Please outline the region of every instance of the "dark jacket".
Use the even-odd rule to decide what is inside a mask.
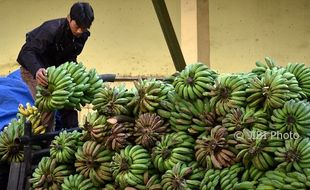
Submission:
[[[68,61],[76,61],[77,56],[80,54],[84,46],[84,45],[90,34],[88,31],[85,32],[78,38],[73,35],[69,27],[69,24],[66,18],[61,18],[44,22],[42,25],[36,28],[30,32],[26,34],[26,42],[23,46],[19,54],[17,59],[18,63],[27,69],[34,77],[38,69],[42,68],[46,68],[53,65],[58,66]]]

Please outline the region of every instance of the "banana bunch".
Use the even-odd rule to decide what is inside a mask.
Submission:
[[[82,140],[83,134],[84,133],[76,130],[75,130],[71,132],[70,131],[70,136],[71,136],[75,139],[76,143],[76,147],[78,147],[83,146],[83,145],[85,141]]]
[[[198,111],[199,115],[195,114],[195,116],[196,117],[192,118],[193,123],[189,129],[188,130],[190,134],[199,134],[202,132],[206,132],[206,130],[210,131],[210,129],[215,127],[216,126],[221,123],[222,118],[217,115],[214,107],[212,107],[208,98],[204,98],[202,101],[199,99],[192,103],[194,108],[190,108],[190,110]]]
[[[235,163],[236,159],[236,150],[234,150],[234,146],[237,142],[233,139],[229,139],[228,135],[227,128],[226,128],[219,125],[211,129],[210,136],[206,133],[198,137],[195,144],[195,155],[196,159],[201,166],[208,169],[212,168],[216,168],[220,169],[224,167],[228,167]]]
[[[193,116],[190,111],[189,109],[188,111],[186,106],[181,103],[185,102],[183,103],[187,102],[184,100],[175,93],[175,91],[169,91],[167,95],[167,99],[165,100],[161,100],[160,103],[161,108],[158,109],[157,112],[161,117],[168,119],[172,129],[175,131],[185,131],[189,129],[191,122],[192,124],[191,118],[192,120]],[[184,106],[181,108],[180,104]],[[184,109],[183,112],[181,109]],[[187,111],[187,114],[184,113]],[[188,104],[192,105],[191,103]]]
[[[211,107],[215,107],[216,113],[220,116],[224,116],[228,113],[229,113],[232,108],[243,107],[245,106],[246,100],[246,94],[245,90],[248,86],[247,81],[244,76],[236,74],[227,74],[219,76],[214,85],[208,87],[208,91],[203,93],[204,96],[211,97],[210,101]]]
[[[138,184],[134,187],[128,186],[123,190],[162,190],[162,187],[160,183],[161,182],[160,178],[161,177],[156,174],[149,176],[149,172],[148,171],[144,173],[143,178],[143,185]]]
[[[154,79],[144,79],[146,80],[139,79],[138,81],[134,81],[134,86],[136,86],[132,89],[132,93],[134,93],[134,97],[131,100],[127,105],[129,107],[133,107],[133,115],[137,115],[148,112],[155,112],[157,108],[161,107],[160,106],[159,102],[167,98],[167,94],[168,92],[173,90],[173,86],[165,83],[161,81]]]
[[[256,187],[257,181],[244,181],[237,183],[233,186],[233,190],[251,190],[256,189]]]
[[[86,104],[90,104],[94,99],[95,94],[99,93],[103,85],[103,81],[98,74],[96,70],[96,69],[93,68],[89,70],[85,76],[84,75],[81,77],[89,78],[89,81],[88,79],[87,84],[89,84],[89,86],[84,92],[83,98],[82,96],[80,102],[82,106],[85,106]]]
[[[160,177],[159,175],[155,174],[151,176],[149,176],[149,172],[145,172],[143,178],[144,176],[143,180],[144,178],[144,184],[146,185],[140,186],[142,187],[137,186],[138,189],[151,190],[162,190],[162,187],[160,183],[161,182]]]
[[[255,120],[251,117],[254,115],[255,111],[254,109],[248,109],[247,111],[242,107],[238,108],[231,109],[231,110],[228,114],[227,113],[222,121],[222,126],[227,128],[227,131],[230,132],[240,131],[244,128],[249,128],[254,121]]]
[[[254,128],[262,130],[267,130],[269,129],[269,125],[268,114],[261,109],[259,110],[254,109],[256,108],[245,107],[247,108],[239,107],[241,108],[236,108],[232,109],[229,113],[225,115],[223,120],[222,121],[222,126],[227,128],[228,132],[242,131],[244,127],[245,128]]]
[[[102,190],[118,190],[117,186],[113,184],[109,184],[109,183],[105,185],[103,189],[102,187]]]
[[[267,112],[262,109],[255,109],[255,112],[252,117],[254,119],[254,123],[252,125],[252,129],[260,130],[265,131],[269,130],[270,128],[270,116]],[[251,109],[249,108],[247,107],[247,109]]]
[[[128,122],[121,122],[123,123],[107,124],[107,131],[105,136],[103,137],[105,138],[104,143],[107,148],[111,150],[115,150],[118,151],[123,148],[130,144],[129,138],[133,136],[134,123]]]
[[[113,160],[111,164],[111,170],[117,184],[119,184],[121,189],[123,189],[128,186],[135,187],[138,185],[144,185],[144,180],[143,176],[146,171],[148,171],[151,166],[151,160],[150,155],[147,151],[146,149],[139,145],[131,146],[133,145],[128,145],[125,149],[121,149],[119,153],[115,153],[115,156],[113,156]]]
[[[34,106],[31,106],[29,102],[27,102],[25,107],[21,104],[19,104],[18,109],[19,113],[23,115],[24,118],[25,116],[25,120],[27,120],[31,122],[31,125],[33,134],[44,134],[46,130],[46,126],[41,124],[41,114],[38,109]]]
[[[200,189],[204,190],[213,189],[218,189],[229,190],[238,183],[239,179],[239,175],[244,169],[240,163],[238,163],[226,168],[222,169],[224,170],[212,169],[212,168],[208,170],[205,173],[203,180],[202,180],[200,185]]]
[[[71,92],[72,92],[71,96],[68,98],[68,102],[66,102],[65,107],[78,108],[76,109],[81,110],[80,105],[81,98],[84,96],[84,91],[86,91],[90,86],[90,84],[88,82],[89,79],[88,74],[86,71],[86,69],[83,64],[84,63],[69,62],[65,62],[65,63],[59,66],[60,67],[65,70],[67,70],[71,77],[74,84],[74,88],[72,88]]]
[[[0,133],[0,161],[7,162],[22,162],[24,159],[24,148],[22,144],[15,143],[15,139],[23,136],[24,130],[23,123],[19,123],[16,119],[12,119],[8,126],[5,127]]]
[[[200,187],[200,189],[205,190],[214,189],[229,190],[233,189],[234,185],[236,185],[240,179],[239,178],[239,174],[244,170],[243,166],[239,163],[238,163],[226,168],[225,168],[221,170],[215,169],[208,169],[205,173],[204,177],[201,182]]]
[[[195,142],[193,138],[184,132],[176,132],[172,133],[169,133],[165,135],[161,138],[161,141],[158,141],[156,146],[153,148],[152,153],[152,160],[155,167],[157,169],[161,172],[165,172],[165,171],[173,168],[173,166],[180,162],[188,163],[192,161],[193,159],[193,150],[194,142]]]
[[[55,159],[51,159],[48,157],[43,157],[39,163],[38,166],[33,173],[29,183],[31,183],[33,188],[36,189],[61,190],[61,185],[64,181],[64,178],[72,174],[73,172],[69,166],[65,165],[58,165],[58,164]]]
[[[259,179],[259,183],[257,187],[257,190],[263,190],[272,189],[277,190],[275,189],[287,190],[296,189],[305,190],[309,189],[310,185],[310,184],[308,176],[310,175],[306,175],[302,173],[295,171],[296,172],[287,173],[283,171],[279,170],[276,170],[272,171],[266,171],[265,176]]]
[[[198,98],[203,98],[203,93],[207,91],[209,87],[213,85],[214,84],[214,80],[217,76],[217,75],[214,71],[210,69],[204,64],[200,63],[195,63],[197,64],[191,64],[186,66],[175,79],[173,83],[174,88],[177,94],[181,97],[186,100],[194,100]]]
[[[24,108],[23,104],[19,104],[18,109],[19,113],[26,117],[29,117],[30,115],[38,113],[38,109],[34,106],[30,106],[32,105],[28,102],[27,102],[25,107]]]
[[[274,68],[270,70],[273,72],[271,73],[277,73],[275,74],[282,75],[285,79],[286,77],[286,84],[288,85],[288,89],[289,91],[288,95],[290,99],[299,98],[307,98],[307,97],[303,92],[299,85],[298,81],[295,76],[295,75],[290,72],[289,72],[284,68]]]
[[[103,142],[105,134],[104,132],[108,130],[109,129],[107,125],[106,124],[106,118],[104,115],[100,115],[97,111],[93,112],[89,112],[85,115],[83,117],[83,123],[79,125],[79,129],[80,127],[83,131],[83,135],[82,140],[85,141],[90,140],[94,140],[98,142]]]
[[[190,100],[192,101],[185,100],[180,97],[174,92],[169,92],[167,96],[169,98],[160,102],[163,108],[163,109],[157,111],[159,115],[164,118],[168,118],[171,126],[171,129],[177,132],[180,131],[187,131],[191,134],[199,134],[204,131],[208,128],[216,126],[217,120],[215,110],[211,106],[208,98],[206,97],[202,99],[198,98],[195,100]],[[166,109],[168,111],[162,111]]]
[[[290,172],[293,170],[300,171],[298,172],[303,172],[303,168],[310,168],[310,142],[309,138],[298,138],[296,139],[291,139],[285,140],[285,147],[279,147],[275,154],[276,155],[275,160],[279,162],[280,164],[276,167],[280,168],[285,169],[286,172]]]
[[[275,162],[273,156],[276,149],[283,146],[283,142],[281,138],[272,137],[270,132],[264,131],[258,131],[254,129],[250,131],[250,130],[245,128],[244,130],[237,135],[235,135],[236,139],[239,142],[235,146],[235,148],[241,151],[237,154],[237,159],[242,161],[245,166],[249,166],[249,163],[253,163],[254,167],[260,170],[267,170],[275,166]]]
[[[284,106],[282,108],[276,109],[273,110],[271,118],[272,123],[271,126],[272,128],[277,130],[282,133],[291,132],[297,133],[298,134],[302,136],[310,136],[310,103],[306,101],[292,100],[285,102]]]
[[[125,87],[124,85],[117,86],[112,88],[112,87],[106,85],[105,87],[100,89],[98,93],[94,95],[94,98],[92,102],[93,108],[93,110],[97,110],[100,114],[111,116],[120,115],[130,115],[131,111],[127,106],[127,105],[132,98],[133,94],[128,91]]]
[[[171,75],[164,78],[163,81],[164,82],[168,84],[173,84],[174,81],[176,77],[177,77],[181,74],[179,73],[181,72],[177,71],[175,73]]]
[[[75,154],[77,147],[77,140],[75,135],[73,134],[75,133],[68,133],[68,132],[64,130],[65,131],[61,131],[58,136],[55,137],[52,141],[50,145],[50,156],[53,160],[54,157],[58,163],[69,163],[75,160]]]
[[[250,84],[248,88],[246,90],[247,95],[248,93],[248,97],[246,99],[247,103],[248,101],[248,106],[253,107],[263,107],[264,110],[270,110],[282,107],[286,101],[290,98],[289,93],[289,87],[287,84],[287,80],[283,75],[276,72],[272,72],[272,70],[267,69],[265,73],[263,74],[261,79],[255,77],[250,80],[249,79]]]
[[[207,170],[206,170],[204,178],[202,180],[200,185],[200,189],[203,190],[215,189],[220,186],[220,170],[215,169],[211,168]]]
[[[305,65],[306,64],[300,63],[288,63],[286,67],[286,70],[291,73],[294,74],[298,82],[299,87],[303,90],[301,92],[300,90],[301,97],[307,99],[304,97],[310,97],[310,68]]]
[[[90,178],[92,182],[95,186],[103,185],[107,182],[112,181],[111,163],[114,153],[101,144],[96,142],[97,141],[86,141],[83,146],[84,147],[78,147],[78,149],[76,153],[75,154],[76,159],[74,164],[77,172],[82,175],[86,178]]]
[[[253,69],[252,70],[251,72],[254,73],[260,77],[261,76],[267,71],[265,70],[271,69],[278,68],[278,67],[275,62],[274,60],[273,60],[269,57],[265,57],[265,59],[264,59],[266,63],[267,64],[261,63],[263,62],[258,61],[254,64],[257,66]]]
[[[186,164],[178,162],[177,164],[173,166],[173,168],[166,171],[162,176],[161,182],[162,188],[164,190],[169,190],[167,189],[176,190],[196,189],[198,189],[199,188],[200,182],[199,180],[191,179],[190,180],[190,176],[195,175],[195,173],[193,173],[193,168],[189,166]]]
[[[72,94],[72,89],[74,88],[75,84],[70,74],[67,70],[60,66],[56,68],[55,66],[52,66],[47,68],[47,74],[48,84],[47,88],[37,85],[36,89],[37,89],[35,104],[36,107],[40,110],[46,111],[47,110],[52,111],[50,110],[55,110],[64,108],[65,104],[69,102],[69,98]]]
[[[77,174],[73,175],[71,175],[67,177],[64,178],[64,181],[62,185],[61,183],[61,189],[64,190],[71,190],[76,189],[81,190],[79,189],[88,190],[97,190],[97,189],[93,184],[90,179],[85,179],[83,175]]]
[[[165,122],[162,118],[155,113],[146,113],[139,115],[139,116],[135,121],[135,123],[133,135],[135,138],[135,143],[140,145],[149,150],[155,146],[157,141],[159,141],[164,134],[168,132],[169,123]]]
[[[258,169],[252,164],[250,167],[246,168],[242,175],[241,180],[242,182],[247,181],[258,181],[258,179],[260,179],[265,173],[265,171],[262,171]]]

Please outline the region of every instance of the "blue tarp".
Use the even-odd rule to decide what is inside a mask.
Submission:
[[[5,77],[0,77],[0,131],[1,131],[3,127],[7,125],[11,120],[11,119],[15,118],[18,111],[18,106],[20,103],[24,105],[24,107],[28,101],[32,106],[34,103],[34,101],[29,91],[27,86],[21,78],[20,70],[19,69]]]

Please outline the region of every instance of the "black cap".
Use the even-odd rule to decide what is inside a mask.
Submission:
[[[70,16],[72,20],[75,20],[78,26],[84,28],[90,28],[91,25],[94,19],[94,13],[92,8],[89,3],[83,2],[78,2],[74,4],[73,4],[70,10]]]

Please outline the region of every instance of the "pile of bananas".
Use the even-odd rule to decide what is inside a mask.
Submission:
[[[54,189],[56,190],[61,189],[61,184],[63,184],[64,180],[64,178],[72,174],[73,170],[68,166],[63,164],[61,165],[58,164],[55,159],[51,159],[48,157],[43,157],[41,161],[39,162],[38,166],[35,170],[30,181],[31,184],[34,189]]]
[[[19,113],[24,117],[23,120],[26,120],[31,122],[31,125],[33,134],[44,134],[46,130],[46,126],[41,124],[41,114],[35,106],[31,106],[29,102],[27,102],[25,107],[21,104],[19,104],[18,109]]]
[[[115,153],[111,166],[111,168],[113,172],[113,178],[114,176],[116,182],[119,184],[121,189],[123,189],[128,186],[135,187],[139,190],[139,187],[144,185],[144,173],[148,171],[151,167],[151,159],[150,155],[147,151],[146,149],[139,145],[131,146],[133,145],[129,145],[124,149],[120,150],[120,153]]]
[[[146,114],[142,114],[136,119],[135,123],[134,132],[133,134],[135,138],[135,143],[138,144],[142,145],[144,148],[149,149],[153,148],[156,144],[156,142],[160,140],[163,135],[168,131],[169,123],[165,123],[165,122],[161,117],[154,113],[144,113]]]
[[[236,162],[236,152],[238,152],[234,149],[234,145],[238,143],[233,139],[229,139],[226,127],[219,125],[211,129],[210,134],[206,133],[202,135],[196,140],[195,149],[195,155],[196,159],[201,166],[207,169],[214,168],[220,169],[224,167],[228,167]]]
[[[217,77],[217,73],[210,69],[204,64],[200,63],[195,63],[197,64],[191,64],[186,66],[175,79],[173,83],[174,88],[177,94],[181,97],[186,100],[194,100],[198,98],[202,98],[204,92],[208,91],[209,86],[213,84],[214,83],[214,79]]]
[[[23,123],[19,122],[19,120],[13,119],[9,124],[9,125],[4,128],[0,133],[0,161],[5,162],[22,162],[24,159],[24,149],[23,145],[15,142],[15,139],[23,136],[24,130]]]
[[[101,144],[96,142],[97,141],[86,141],[83,145],[83,147],[78,147],[78,149],[76,153],[75,154],[76,159],[74,164],[77,172],[85,177],[91,179],[92,183],[96,186],[102,185],[106,183],[107,182],[112,181],[111,163],[114,153],[107,149]]]
[[[176,133],[172,133],[164,135],[161,139],[161,141],[158,141],[156,146],[153,148],[152,153],[152,158],[154,166],[160,172],[165,172],[165,171],[173,168],[177,163],[181,162],[185,162],[185,163],[189,162],[193,160],[193,153],[194,139],[189,135],[184,132],[174,132]]]
[[[126,89],[124,85],[120,86],[114,87],[113,88],[107,85],[105,87],[100,89],[100,91],[96,94],[95,94],[93,102],[92,100],[93,110],[97,110],[100,114],[112,116],[119,115],[130,115],[130,110],[127,105],[130,101],[132,98],[133,94]]]
[[[49,187],[59,188],[61,182],[64,189],[81,188],[111,190],[154,190],[165,189],[179,190],[198,189],[202,190],[217,189],[229,190],[286,189],[310,189],[310,127],[310,107],[309,103],[310,91],[310,68],[301,63],[289,63],[286,67],[278,66],[272,58],[266,57],[264,63],[256,62],[256,67],[249,73],[218,74],[201,63],[187,65],[185,69],[170,76],[163,81],[152,79],[141,79],[135,82],[134,87],[128,90],[124,85],[112,87],[103,84],[93,70],[86,72],[82,64],[64,64],[65,69],[60,74],[69,80],[65,82],[70,88],[64,106],[83,105],[90,103],[94,106],[92,111],[87,114],[80,125],[82,132],[74,138],[64,132],[53,140],[51,151],[51,159],[75,166],[75,173],[66,167],[65,175],[54,179],[42,188]],[[10,160],[9,147],[19,147],[14,144],[14,137],[9,137],[4,130],[0,136],[0,156],[7,155],[4,160]],[[27,113],[16,121],[21,127],[28,116],[28,108],[20,107],[21,111]],[[39,185],[47,178],[42,172],[35,174]],[[22,149],[18,149],[16,158],[22,158]],[[58,91],[54,82],[49,88]],[[52,100],[51,96],[44,101],[48,102]],[[287,138],[286,133],[295,135]],[[16,135],[12,128],[9,133]],[[29,104],[30,112],[35,112]],[[73,72],[76,68],[80,73]],[[66,149],[67,153],[61,151]]]
[[[69,133],[66,131],[61,131],[58,136],[56,136],[54,140],[51,142],[50,147],[50,157],[55,159],[58,163],[72,163],[75,159],[75,152],[76,152],[79,139],[78,139],[80,135],[79,135],[77,131],[70,133]]]
[[[64,181],[62,185],[61,184],[61,189],[64,190],[82,189],[85,190],[95,190],[97,189],[93,184],[90,179],[89,179],[84,178],[84,176],[79,174],[74,174],[76,175],[71,175],[67,177],[64,178]]]

